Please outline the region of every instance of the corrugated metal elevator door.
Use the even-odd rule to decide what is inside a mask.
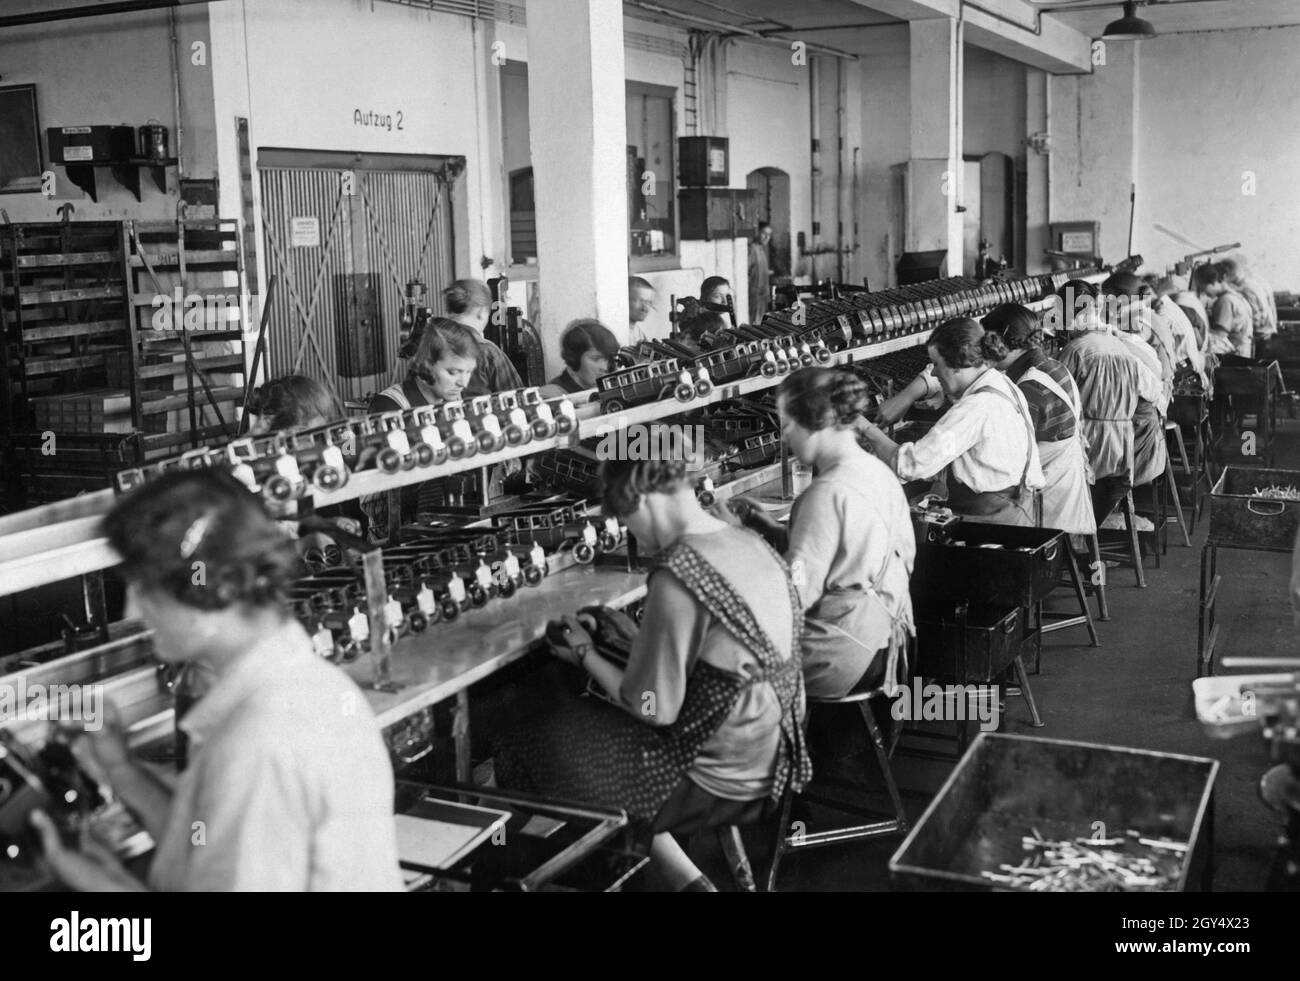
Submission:
[[[268,323],[268,378],[301,373],[324,382],[339,401],[361,399],[400,378],[397,355],[406,283],[415,278],[425,283],[433,306],[440,290],[454,279],[454,246],[449,162],[458,158],[404,158],[400,169],[386,168],[382,158],[298,151],[263,150],[258,153],[267,274],[279,277]]]

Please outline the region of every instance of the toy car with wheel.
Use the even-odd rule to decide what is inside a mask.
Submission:
[[[239,438],[227,446],[228,459],[232,465],[234,475],[254,492],[259,493],[270,502],[283,503],[300,498],[307,490],[307,482],[300,471],[296,457],[291,453],[283,433],[272,433],[264,436]]]
[[[462,401],[449,401],[435,408],[435,417],[445,445],[451,458],[458,460],[474,456],[478,450],[478,442],[474,430],[466,416],[466,407]]]
[[[597,381],[597,399],[604,413],[614,413],[630,407],[671,398],[684,402],[692,401],[699,393],[699,386],[708,381],[683,372],[676,358],[631,366],[602,376]],[[709,381],[708,392],[713,388]]]
[[[484,453],[498,452],[507,446],[507,438],[504,433],[502,423],[493,412],[493,401],[491,396],[485,395],[474,397],[465,402],[465,415],[471,426],[480,451]]]
[[[577,428],[576,410],[572,401],[567,398],[562,398],[549,401],[543,399],[539,388],[528,388],[519,391],[519,403],[526,416],[534,438],[541,439],[551,438],[557,435],[567,435]]]
[[[500,424],[507,444],[511,446],[523,445],[531,441],[535,435],[528,415],[520,404],[519,393],[512,391],[493,393],[490,397],[492,411]]]
[[[404,410],[403,415],[409,444],[418,466],[439,466],[447,462],[450,456],[437,422],[436,409],[429,406],[422,406]]]

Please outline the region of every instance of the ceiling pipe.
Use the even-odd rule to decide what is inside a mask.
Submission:
[[[726,35],[747,37],[763,43],[787,47],[785,42],[765,36],[759,31],[698,16],[639,0],[623,0],[626,6],[682,21],[701,25]],[[858,56],[853,53],[809,42],[806,46],[806,50],[811,53],[821,53],[854,61],[858,60]]]
[[[22,14],[0,16],[0,29],[91,17],[126,14],[166,9],[184,6],[196,6],[201,3],[216,2],[220,0],[120,0],[114,2],[63,8],[55,8]]]

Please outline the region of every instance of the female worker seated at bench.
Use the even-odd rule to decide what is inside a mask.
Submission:
[[[478,363],[480,344],[474,330],[444,318],[433,318],[426,325],[411,356],[407,376],[402,383],[390,386],[372,398],[367,410],[370,414],[438,405],[462,399]],[[369,536],[372,543],[387,541],[390,526],[389,494],[381,493],[362,497],[361,505],[369,520]],[[412,521],[418,512],[424,488],[426,498],[435,493],[436,480],[402,487],[398,495],[400,503],[400,522]]]
[[[869,421],[858,426],[875,453],[904,481],[935,478],[947,472],[947,505],[972,521],[1029,526],[1036,524],[1034,493],[1044,485],[1031,416],[1023,395],[1010,380],[993,366],[1006,351],[999,338],[986,336],[980,324],[968,318],[958,318],[943,323],[929,338],[928,352],[941,388],[955,403],[930,431],[913,443],[897,444]]]
[[[558,394],[574,394],[594,389],[599,377],[615,369],[615,357],[619,349],[618,341],[610,330],[595,319],[581,319],[569,323],[561,338],[561,356],[566,369],[551,380],[543,394],[549,397]]]
[[[776,393],[783,438],[792,454],[814,471],[815,477],[793,506],[788,531],[752,505],[737,507],[746,525],[762,534],[786,555],[805,612],[804,677],[809,697],[834,698],[884,685],[888,690],[906,681],[905,648],[914,633],[909,581],[916,554],[915,537],[903,488],[889,468],[859,446],[854,428],[868,404],[869,389],[863,380],[847,372],[807,367],[785,378]],[[724,504],[714,510],[723,518],[734,513]]]
[[[591,634],[575,617],[564,617],[565,643],[553,646],[554,654],[591,677],[614,703],[564,694],[558,703],[542,706],[514,729],[495,757],[498,784],[563,800],[589,802],[623,809],[644,832],[652,834],[650,862],[664,889],[712,889],[671,835],[727,825],[768,811],[789,787],[801,790],[811,773],[803,736],[804,694],[799,655],[801,611],[784,562],[762,538],[727,524],[701,510],[683,460],[613,460],[602,468],[604,504],[658,560],[650,576],[641,630],[625,620],[632,641],[625,670],[596,654]]]
[[[212,685],[179,723],[190,739],[189,764],[171,790],[129,753],[120,718],[112,711],[100,731],[81,734],[72,749],[89,769],[108,782],[157,843],[148,878],[150,888],[168,891],[398,891],[401,887],[393,812],[394,778],[381,732],[362,692],[346,674],[317,655],[305,630],[288,612],[286,593],[298,570],[292,548],[258,500],[233,475],[217,470],[169,472],[123,498],[103,522],[107,539],[121,556],[133,606],[153,633],[154,652],[162,663],[203,670]],[[80,853],[65,846],[48,817],[36,819],[48,863],[68,886],[85,891],[137,890],[146,887],[103,850]]]

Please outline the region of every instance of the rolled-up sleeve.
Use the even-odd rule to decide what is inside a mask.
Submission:
[[[947,466],[974,446],[981,438],[986,416],[974,399],[960,400],[938,421],[930,431],[914,443],[904,443],[899,446],[894,465],[895,472],[902,480],[928,479],[934,477]]]
[[[628,663],[620,689],[620,702],[629,713],[649,725],[669,725],[675,722],[685,698],[689,671],[701,648],[708,625],[708,614],[697,603],[681,582],[669,572],[661,569],[652,575],[641,627],[633,643]]]

